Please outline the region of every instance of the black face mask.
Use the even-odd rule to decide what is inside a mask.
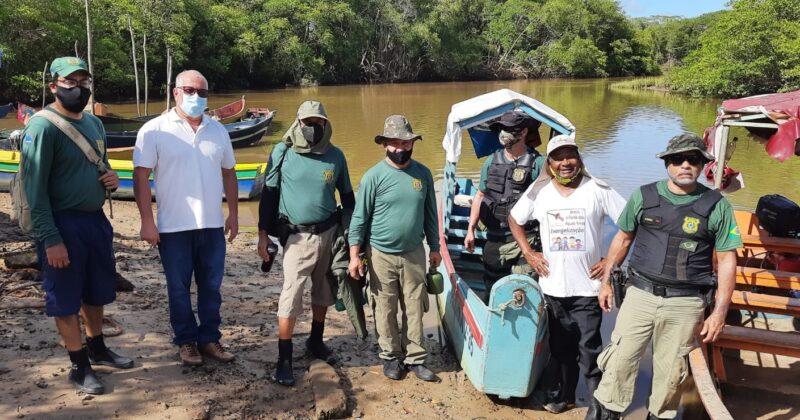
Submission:
[[[71,88],[65,88],[61,86],[56,86],[57,89],[55,95],[63,107],[69,111],[77,113],[83,111],[89,101],[91,95],[91,91],[90,89],[78,86]]]
[[[309,144],[309,145],[313,146],[321,141],[324,135],[324,127],[316,124],[304,126],[301,129],[303,136]]]
[[[387,150],[386,155],[392,162],[398,165],[403,165],[407,163],[411,158],[412,153],[414,149],[410,150],[404,151],[399,150],[392,152]]]

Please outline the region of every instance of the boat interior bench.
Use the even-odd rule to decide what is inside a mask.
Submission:
[[[475,230],[475,250],[471,253],[467,252],[464,243],[468,229],[471,200],[454,200],[450,209],[449,222],[446,226],[445,235],[447,241],[446,245],[454,265],[461,276],[475,292],[485,292],[485,286],[482,279],[484,270],[482,259],[483,247],[486,240],[486,232]],[[455,197],[474,197],[477,191],[476,185],[469,179],[459,178],[456,182]]]
[[[713,345],[711,350],[715,375],[721,381],[727,380],[721,349],[726,348],[782,355],[791,357],[800,358],[800,334],[793,332],[774,331],[752,328],[726,325],[721,335]]]

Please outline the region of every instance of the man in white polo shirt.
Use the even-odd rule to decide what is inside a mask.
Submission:
[[[596,362],[602,346],[600,331],[602,312],[597,298],[602,270],[601,230],[605,215],[616,221],[625,205],[625,200],[604,182],[591,176],[586,170],[574,139],[560,134],[549,141],[547,148],[545,176],[541,177],[524,192],[511,211],[509,226],[527,261],[539,275],[539,283],[548,304],[549,325],[551,353],[560,373],[558,395],[543,406],[549,412],[560,413],[573,405],[580,370],[582,370],[591,393],[597,388],[601,373]],[[521,226],[533,220],[539,220],[543,253],[533,251]],[[596,412],[599,408],[595,403],[589,412]]]
[[[180,347],[179,356],[184,365],[199,365],[203,363],[202,353],[221,362],[231,362],[235,357],[220,345],[220,288],[224,270],[225,234],[231,242],[238,233],[238,192],[234,156],[229,136],[223,125],[203,114],[207,104],[208,84],[203,75],[192,69],[177,75],[174,91],[177,106],[167,113],[148,122],[139,130],[133,156],[135,197],[141,216],[140,238],[154,246],[158,246],[167,282],[171,325],[174,333],[174,343]],[[154,222],[149,181],[151,170],[155,177],[158,224]],[[197,307],[199,326],[192,309],[190,289],[193,275],[197,284]],[[228,205],[228,217],[224,221],[221,203],[223,191]]]

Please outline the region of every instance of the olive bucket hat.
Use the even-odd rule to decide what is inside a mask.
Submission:
[[[704,140],[695,134],[691,133],[685,133],[674,137],[669,140],[666,150],[656,155],[657,158],[663,159],[670,155],[693,151],[700,152],[707,161],[714,161],[715,157],[706,150],[706,146]]]
[[[385,141],[394,139],[401,140],[421,140],[422,136],[414,133],[410,124],[406,117],[402,115],[390,115],[385,121],[383,134],[375,136],[375,143],[380,144]]]

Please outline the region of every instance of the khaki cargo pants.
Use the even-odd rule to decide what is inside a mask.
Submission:
[[[631,403],[640,362],[649,342],[653,338],[653,368],[652,389],[648,405],[649,411],[660,418],[672,418],[676,416],[681,396],[681,385],[688,375],[688,354],[692,349],[703,318],[704,304],[700,297],[659,297],[634,287],[629,287],[623,304],[618,314],[611,341],[598,357],[598,365],[603,372],[603,377],[594,396],[606,409],[622,413]]]
[[[425,283],[425,251],[421,244],[417,249],[406,253],[394,254],[384,253],[370,246],[366,249],[369,260],[370,290],[374,304],[375,319],[379,345],[381,349],[379,356],[385,360],[399,359],[409,366],[423,364],[428,353],[423,343],[423,324],[424,302],[428,299]],[[400,325],[398,325],[398,307],[402,312]]]

